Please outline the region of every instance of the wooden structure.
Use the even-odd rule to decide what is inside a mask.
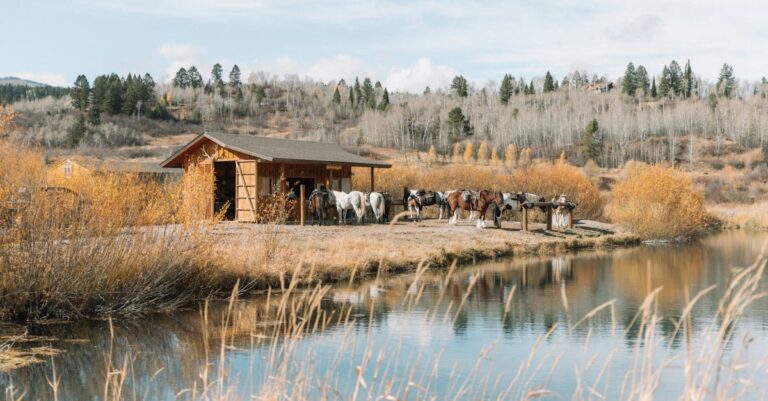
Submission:
[[[202,168],[205,173],[214,177],[215,187],[203,218],[211,217],[215,213],[222,213],[228,219],[245,222],[257,222],[260,209],[273,194],[287,194],[289,190],[293,191],[300,204],[298,219],[303,213],[305,196],[322,183],[331,190],[351,191],[352,167],[370,167],[371,191],[375,184],[374,169],[379,168],[390,168],[390,164],[349,153],[337,145],[317,142],[220,133],[207,132],[200,135],[160,164],[165,168],[183,168],[186,173],[194,168]]]
[[[546,230],[551,231],[552,229],[552,224],[554,206],[566,208],[568,218],[567,223],[568,228],[573,228],[573,211],[577,205],[572,202],[567,202],[563,204],[558,204],[554,202],[525,202],[520,205],[522,210],[521,225],[523,231],[529,231],[529,211],[535,208],[539,208],[543,209],[546,215]]]

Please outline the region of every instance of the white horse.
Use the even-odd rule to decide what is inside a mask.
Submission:
[[[339,224],[345,224],[345,214],[346,210],[354,210],[356,215],[358,224],[362,224],[364,220],[366,203],[364,194],[359,191],[352,191],[348,194],[344,192],[333,190],[332,193],[331,201],[336,207],[339,217]]]
[[[366,199],[366,206],[370,206],[373,212],[375,219],[377,223],[382,223],[384,219],[385,215],[385,198],[381,193],[377,192],[371,192]]]

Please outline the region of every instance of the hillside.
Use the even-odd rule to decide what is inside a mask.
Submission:
[[[0,85],[26,86],[27,87],[44,87],[49,85],[34,81],[20,78],[16,77],[12,77],[0,77]]]

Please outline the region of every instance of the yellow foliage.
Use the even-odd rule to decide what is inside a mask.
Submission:
[[[695,190],[689,178],[674,171],[674,169],[660,166],[650,166],[634,163],[627,166],[625,171],[627,179],[615,186],[608,208],[609,216],[616,222],[624,225],[637,234],[645,238],[668,238],[691,235],[700,231],[705,227],[707,215],[705,210],[703,195]]]
[[[461,144],[459,143],[454,143],[452,147],[452,161],[453,163],[457,163],[461,162],[462,155],[462,151]]]
[[[568,164],[567,158],[565,152],[566,151],[561,151],[560,158],[559,156],[558,164]]]
[[[486,142],[482,142],[479,147],[477,153],[477,160],[478,164],[488,164],[488,145]]]
[[[437,162],[437,154],[435,145],[431,145],[428,154],[427,159],[429,164],[431,165]]]
[[[468,142],[465,148],[463,159],[466,164],[471,164],[474,160],[474,145],[472,142]]]
[[[530,165],[532,161],[532,149],[530,148],[524,148],[520,153],[520,157],[518,162],[518,166],[524,169],[528,168]]]
[[[498,146],[494,146],[492,149],[491,156],[491,165],[496,166],[498,166],[499,162]]]
[[[508,169],[512,169],[512,168],[516,167],[517,161],[517,147],[513,144],[508,144],[505,154],[505,164]]]
[[[16,115],[12,107],[4,107],[0,105],[0,135],[5,135],[15,130],[15,122]]]

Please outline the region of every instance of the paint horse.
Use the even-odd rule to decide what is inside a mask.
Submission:
[[[409,218],[412,220],[421,220],[423,207],[435,205],[439,207],[439,215],[438,220],[442,220],[447,214],[449,207],[447,200],[447,195],[455,191],[439,192],[427,191],[424,189],[410,189],[404,188],[404,203],[407,207],[409,212]]]
[[[489,207],[493,212],[494,227],[501,228],[501,209],[504,205],[503,194],[500,192],[494,192],[486,190],[482,190],[475,193],[465,190],[460,190],[452,193],[448,196],[448,201],[452,216],[448,223],[454,225],[458,223],[460,210],[477,211],[478,219],[476,225],[477,228],[487,228],[485,217]]]
[[[339,216],[339,224],[346,224],[346,210],[354,210],[358,224],[362,224],[364,222],[366,201],[365,203],[365,195],[359,191],[352,191],[349,193],[334,190],[330,192],[332,204],[336,206],[336,209]]]

